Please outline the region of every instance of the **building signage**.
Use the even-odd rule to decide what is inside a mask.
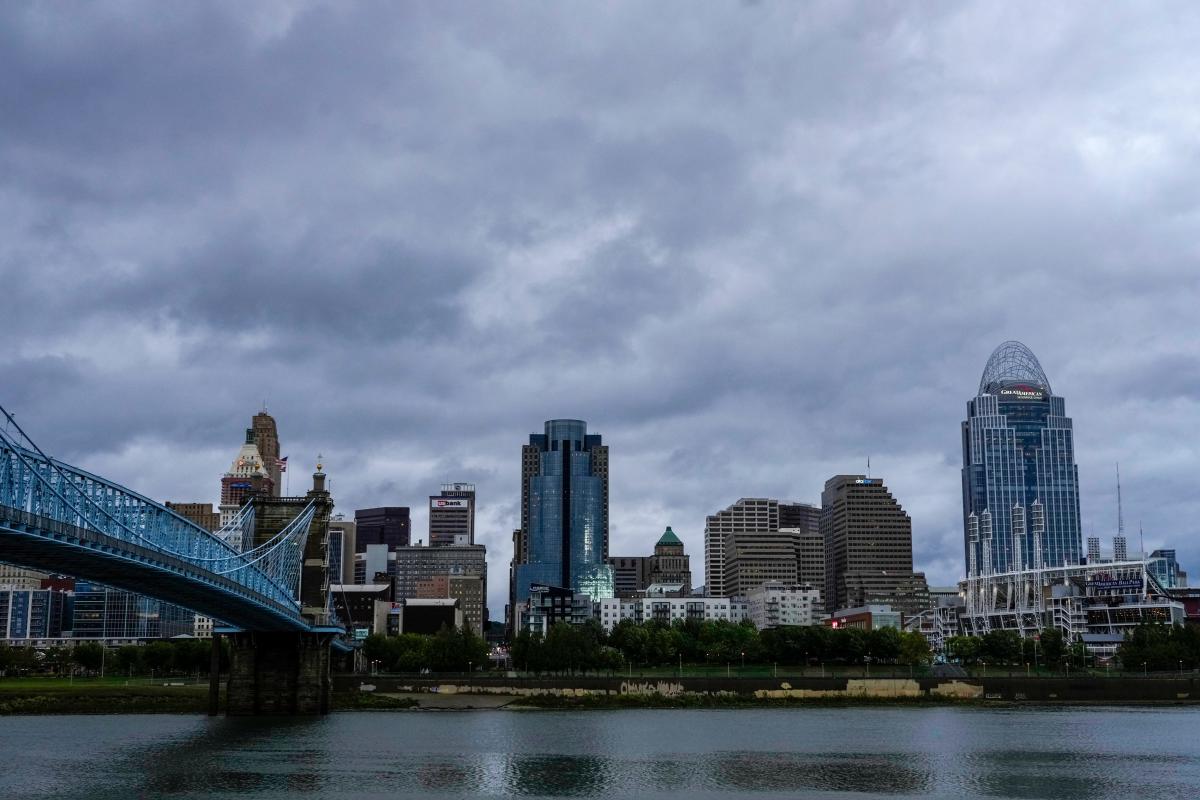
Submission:
[[[369,633],[369,628],[356,628],[354,631],[354,640],[364,640],[368,637]]]
[[[1143,585],[1141,580],[1124,580],[1096,579],[1088,582],[1090,587],[1097,590],[1125,590],[1133,592],[1141,592]]]
[[[999,395],[1005,397],[1012,399],[1031,400],[1040,400],[1044,399],[1044,392],[1038,387],[1027,385],[1017,385],[1000,389]]]
[[[453,509],[468,510],[470,507],[470,500],[466,498],[431,498],[430,505],[431,510],[448,509]]]
[[[867,485],[876,485],[880,482],[879,479],[856,479],[854,484]]]

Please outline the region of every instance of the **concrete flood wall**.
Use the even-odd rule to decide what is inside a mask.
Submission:
[[[913,700],[1096,703],[1200,702],[1200,680],[1193,678],[927,678],[854,678],[850,677],[766,679],[740,678],[510,678],[495,676],[406,678],[402,677],[341,675],[334,678],[335,692],[422,693],[574,697],[601,696],[661,696],[666,697],[705,696],[765,700],[811,699],[815,700],[898,699]]]

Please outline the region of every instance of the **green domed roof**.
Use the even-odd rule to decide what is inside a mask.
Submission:
[[[682,541],[674,533],[669,525],[658,541],[656,545],[683,545]]]

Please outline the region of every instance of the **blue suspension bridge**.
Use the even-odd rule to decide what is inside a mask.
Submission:
[[[30,438],[6,409],[0,409],[0,561],[17,566],[66,575],[149,596],[182,606],[258,638],[245,640],[251,652],[274,634],[318,634],[326,663],[318,672],[328,679],[328,644],[339,628],[329,623],[323,541],[308,541],[315,517],[333,506],[324,490],[290,501],[300,508],[278,530],[264,534],[256,523],[256,503],[247,503],[232,521],[214,534],[152,500],[118,484],[52,458]],[[260,653],[252,657],[251,673],[262,673]],[[255,690],[249,713],[264,710]],[[256,681],[281,681],[278,674],[257,675]],[[296,639],[278,639],[274,640],[294,649]],[[285,672],[298,672],[295,663],[282,665]],[[302,576],[309,584],[300,598]],[[246,542],[246,547],[236,547],[230,542]],[[290,713],[297,713],[293,696]]]

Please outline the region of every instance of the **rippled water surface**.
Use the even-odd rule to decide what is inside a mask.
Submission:
[[[738,798],[743,797],[1104,798],[1200,798],[1200,709],[1099,709],[853,708],[835,709],[424,712],[420,713],[338,713],[323,719],[269,721],[160,716],[0,717],[0,798],[264,798],[539,797]]]

